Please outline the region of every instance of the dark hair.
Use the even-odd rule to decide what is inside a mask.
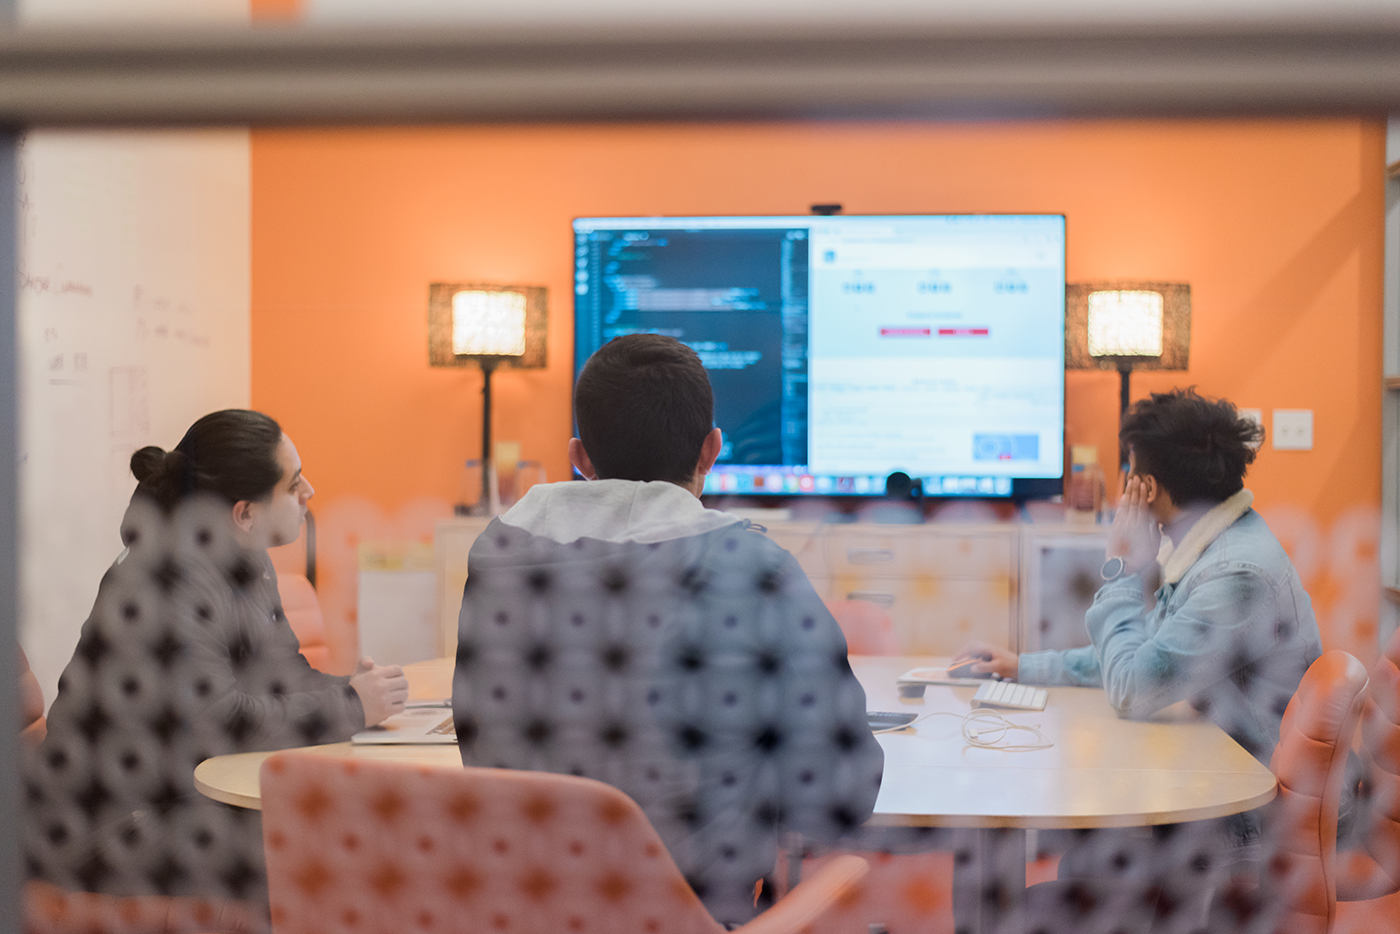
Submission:
[[[615,338],[592,355],[580,373],[573,397],[578,436],[600,478],[688,483],[694,475],[705,437],[713,428],[713,393],[705,370],[696,352],[673,338],[655,334],[633,334]]]
[[[194,423],[173,450],[167,452],[156,446],[143,447],[131,456],[130,467],[138,482],[138,492],[148,495],[168,509],[195,493],[214,493],[232,505],[241,500],[258,501],[269,495],[282,477],[282,468],[277,459],[277,450],[282,434],[279,424],[267,415],[250,410],[230,409],[208,414]]]
[[[1243,488],[1243,479],[1264,436],[1261,425],[1240,416],[1234,405],[1226,400],[1205,398],[1190,388],[1155,394],[1134,404],[1124,418],[1119,431],[1120,441],[1133,452],[1136,474],[1154,476],[1177,506],[1198,502],[1220,503]]]

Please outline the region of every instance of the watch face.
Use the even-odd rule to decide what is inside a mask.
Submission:
[[[1119,557],[1114,557],[1108,559],[1104,564],[1101,571],[1101,577],[1106,581],[1111,581],[1122,576],[1125,566],[1124,558]]]

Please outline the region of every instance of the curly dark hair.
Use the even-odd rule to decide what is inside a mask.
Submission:
[[[1232,402],[1200,396],[1193,387],[1155,394],[1134,404],[1121,422],[1119,440],[1133,455],[1137,475],[1152,475],[1177,505],[1222,502],[1242,489],[1244,477],[1265,434],[1261,425],[1241,417]]]

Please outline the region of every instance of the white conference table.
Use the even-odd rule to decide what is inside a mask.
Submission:
[[[1014,894],[1025,888],[1025,830],[1144,826],[1219,817],[1263,806],[1277,793],[1274,775],[1214,724],[1178,704],[1146,722],[1119,719],[1099,688],[1051,688],[1045,711],[1007,714],[1012,722],[1038,726],[1051,748],[1020,752],[969,746],[963,739],[961,717],[969,711],[974,688],[930,685],[921,699],[899,698],[894,679],[909,668],[947,662],[927,657],[851,657],[851,665],[866,691],[868,709],[933,714],[907,730],[878,736],[886,755],[883,780],[872,824],[970,829],[973,859],[956,884],[954,907],[960,922],[976,930],[990,930],[995,919],[981,918],[983,885],[994,878]],[[210,798],[241,807],[259,808],[258,770],[269,751],[215,757],[200,764],[194,774],[196,788]],[[348,742],[303,748],[309,754],[401,760],[424,764],[460,767],[456,746],[354,746]],[[407,666],[411,698],[450,697],[452,659],[440,659]]]

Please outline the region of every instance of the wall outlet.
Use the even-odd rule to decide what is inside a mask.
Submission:
[[[1313,446],[1313,410],[1293,410],[1275,409],[1272,414],[1272,447],[1276,450],[1311,450]]]

